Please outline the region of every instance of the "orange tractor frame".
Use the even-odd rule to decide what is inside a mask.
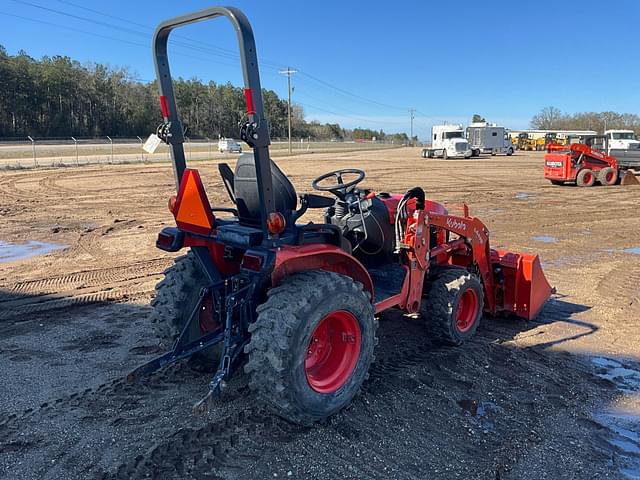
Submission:
[[[484,312],[492,315],[505,314],[531,319],[538,314],[551,292],[537,255],[490,249],[488,228],[464,207],[461,216],[449,214],[443,205],[425,198],[424,189],[415,186],[402,194],[374,191],[362,185],[366,172],[351,167],[323,174],[312,182],[312,188],[332,196],[307,193],[298,196],[292,183],[269,157],[269,130],[263,107],[254,36],[247,18],[236,8],[215,7],[164,22],[156,30],[154,48],[163,122],[156,132],[169,146],[178,189],[168,204],[177,226],[162,229],[155,245],[168,253],[187,249],[156,287],[152,318],[159,337],[174,344],[170,351],[131,372],[131,380],[176,361],[196,355],[217,367],[207,396],[195,406],[198,411],[205,408],[239,366],[244,365],[250,388],[273,412],[291,421],[306,424],[329,417],[349,403],[365,380],[375,352],[377,315],[393,308],[415,316],[435,338],[452,345],[460,345],[475,333]],[[226,163],[217,165],[233,207],[218,207],[210,205],[199,171],[186,166],[183,129],[174,95],[167,53],[168,37],[173,28],[215,17],[224,17],[233,24],[240,44],[240,58],[245,81],[246,121],[240,127],[240,138],[254,150],[237,158],[234,172]],[[302,223],[298,220],[310,209],[324,209],[324,220],[318,223]]]

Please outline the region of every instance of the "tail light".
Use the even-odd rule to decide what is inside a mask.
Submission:
[[[177,197],[174,195],[170,197],[168,201],[168,208],[170,212],[171,213],[175,215],[176,211],[176,207]]]
[[[268,215],[267,221],[267,228],[270,233],[275,235],[283,232],[286,226],[286,222],[284,216],[279,212],[273,212]]]
[[[184,233],[174,227],[164,227],[158,235],[156,242],[156,247],[162,250],[170,252],[175,252],[179,250],[183,247],[184,239]]]
[[[259,271],[262,266],[263,258],[262,256],[250,253],[245,253],[242,260],[241,265],[242,268],[251,270],[255,271]]]

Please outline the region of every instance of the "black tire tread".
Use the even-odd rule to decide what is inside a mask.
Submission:
[[[282,284],[268,291],[268,300],[257,308],[258,319],[248,327],[252,338],[245,348],[248,359],[244,370],[249,376],[249,386],[266,405],[274,413],[292,422],[308,426],[319,419],[298,408],[286,387],[285,368],[290,353],[287,339],[291,337],[299,321],[308,317],[317,302],[338,291],[349,291],[356,295],[361,295],[368,305],[370,315],[374,318],[374,345],[378,343],[375,334],[377,327],[377,320],[374,316],[374,309],[368,293],[363,291],[362,284],[346,276],[327,271],[315,270],[296,274],[284,280]]]
[[[204,278],[199,268],[198,261],[194,254],[190,251],[185,255],[176,258],[174,264],[164,271],[164,278],[155,286],[155,296],[150,303],[153,310],[151,317],[152,324],[161,346],[170,347],[184,327],[183,312],[194,290],[200,288],[204,282]]]
[[[427,327],[431,336],[438,342],[454,346],[458,346],[462,343],[457,337],[452,330],[452,324],[450,320],[454,306],[451,300],[455,297],[455,294],[463,284],[474,279],[480,283],[476,276],[461,268],[444,268],[439,271],[434,279],[426,283],[425,288],[425,298],[423,302],[422,309],[427,319]],[[483,299],[481,295],[479,299],[481,312],[483,308]]]

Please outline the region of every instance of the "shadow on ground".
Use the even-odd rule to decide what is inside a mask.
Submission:
[[[132,303],[90,303],[0,320],[0,376],[5,379],[0,404],[0,473],[7,478],[301,478],[532,478],[590,478],[619,475],[621,453],[610,441],[610,430],[593,419],[593,413],[620,394],[612,380],[598,376],[584,359],[549,348],[572,338],[595,333],[598,328],[575,317],[589,308],[557,298],[546,306],[536,323],[515,319],[485,319],[475,338],[463,347],[451,348],[431,343],[422,322],[393,312],[382,316],[378,334],[380,341],[368,381],[350,407],[311,429],[290,424],[264,410],[249,391],[244,374],[237,375],[209,413],[202,417],[191,416],[191,405],[205,394],[209,377],[180,362],[132,385],[124,382],[125,373],[158,353],[148,320],[149,307]],[[566,324],[567,336],[523,348],[514,341],[558,321]],[[3,292],[3,302],[18,300]]]

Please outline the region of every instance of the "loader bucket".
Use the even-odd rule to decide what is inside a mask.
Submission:
[[[534,255],[498,250],[491,250],[491,259],[494,267],[499,266],[504,274],[503,296],[504,295],[502,307],[498,304],[497,310],[502,310],[513,313],[518,316],[530,320],[536,317],[553,291],[543,272],[538,255]]]
[[[632,185],[640,185],[640,183],[632,171],[627,170],[621,180],[621,185],[625,186]]]

